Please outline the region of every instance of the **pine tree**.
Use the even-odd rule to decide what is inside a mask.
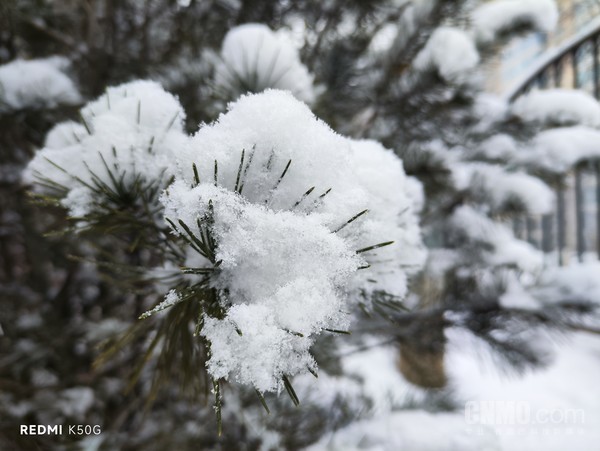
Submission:
[[[9,238],[3,241],[1,281],[7,304],[0,318],[11,359],[0,365],[0,375],[15,386],[0,404],[8,419],[1,429],[0,447],[27,449],[32,442],[16,435],[14,425],[24,421],[52,424],[60,420],[103,424],[102,447],[139,449],[297,449],[316,444],[329,433],[368,418],[383,402],[355,368],[361,357],[387,359],[410,383],[429,389],[417,405],[441,411],[454,408],[443,363],[447,328],[462,328],[487,343],[500,368],[519,370],[546,364],[546,356],[532,345],[531,330],[576,330],[591,313],[593,299],[561,298],[546,302],[549,293],[537,283],[544,255],[515,236],[509,226],[511,219],[551,211],[554,191],[572,166],[599,156],[592,142],[598,103],[575,92],[532,93],[512,106],[483,92],[481,67],[514,34],[550,30],[557,18],[553,1],[526,2],[504,11],[507,2],[374,0],[343,2],[189,1],[120,2],[105,0],[77,8],[46,1],[7,2],[0,10],[7,32],[0,37],[0,114],[4,172],[24,169],[23,181],[31,189],[29,202],[17,176],[4,183],[3,211],[13,212]],[[576,159],[559,158],[552,142],[585,135]],[[414,407],[392,398],[388,410]],[[52,437],[38,438],[40,448],[54,445]]]

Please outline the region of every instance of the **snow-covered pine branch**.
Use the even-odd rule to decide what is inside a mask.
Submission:
[[[536,122],[545,127],[571,126],[580,125],[595,128],[600,127],[600,104],[593,96],[583,91],[558,88],[554,89],[535,90],[517,99],[511,107],[511,113],[521,119],[528,122]]]
[[[80,112],[81,123],[68,122],[59,124],[48,134],[45,147],[37,152],[24,173],[24,180],[32,184],[37,192],[55,198],[61,205],[69,210],[69,214],[83,225],[88,225],[103,215],[110,215],[113,210],[129,206],[145,209],[146,220],[160,220],[157,214],[158,196],[171,177],[174,155],[186,144],[187,136],[183,132],[184,113],[176,98],[162,89],[158,84],[147,81],[136,81],[107,89],[98,99],[87,104]]]
[[[309,104],[315,101],[315,89],[313,85],[313,76],[300,60],[298,49],[294,45],[288,33],[284,30],[275,32],[262,24],[244,24],[231,29],[224,38],[219,59],[216,64],[215,73],[215,83],[217,90],[223,90],[226,98],[233,100],[245,93],[258,93],[270,88],[290,91],[296,98]]]
[[[369,304],[370,294],[379,289],[399,298],[406,294],[406,275],[418,269],[424,260],[415,210],[419,192],[407,180],[398,158],[375,142],[355,142],[336,134],[304,105],[288,93],[270,90],[260,94],[243,97],[212,125],[203,126],[193,138],[190,146],[177,154],[178,170],[176,179],[163,196],[166,217],[176,233],[190,241],[188,262],[189,272],[203,275],[196,283],[197,289],[217,290],[218,305],[207,306],[198,331],[210,342],[209,373],[216,379],[232,380],[251,385],[261,392],[281,390],[285,384],[285,377],[316,370],[316,364],[308,350],[318,335],[327,331],[348,331],[352,312],[357,303]]]
[[[554,0],[494,0],[478,6],[472,13],[473,29],[477,43],[487,45],[516,31],[531,30],[549,33],[554,29],[558,21],[558,10]]]
[[[538,215],[550,213],[554,205],[554,193],[547,185],[538,178],[523,172],[510,172],[499,165],[493,165],[479,162],[471,163],[455,164],[454,175],[457,180],[457,188],[469,191],[473,200],[481,205],[485,205],[489,210],[489,215],[502,215],[520,213]]]
[[[518,157],[521,163],[533,169],[551,174],[564,174],[578,164],[587,161],[600,159],[600,131],[591,128],[579,126],[548,129],[537,134],[528,147]]]
[[[467,81],[472,75],[474,70],[478,67],[480,60],[479,55],[471,37],[465,32],[459,29],[448,27],[439,27],[430,37],[426,45],[414,60],[414,68],[420,71],[432,70],[438,73],[440,77],[449,82],[459,83]]]
[[[42,59],[26,60],[17,59],[0,67],[0,113],[9,113],[16,110],[27,109],[42,109],[55,108],[62,105],[78,105],[81,101],[81,97],[77,88],[73,82],[65,73],[70,61],[63,57],[56,56]]]

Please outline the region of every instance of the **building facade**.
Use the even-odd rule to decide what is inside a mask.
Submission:
[[[514,39],[505,46],[500,53],[488,67],[486,76],[487,86],[489,90],[498,94],[502,94],[508,91],[520,82],[528,73],[537,60],[542,57],[544,53],[567,42],[600,17],[600,0],[556,0],[559,11],[559,22],[554,32],[549,35],[541,33],[533,33]],[[583,89],[590,89],[593,82],[593,73],[592,62],[588,52],[582,52],[583,57],[590,60],[578,64],[580,70],[577,76],[577,84]],[[574,75],[570,68],[566,68],[561,81],[567,87],[573,87]]]

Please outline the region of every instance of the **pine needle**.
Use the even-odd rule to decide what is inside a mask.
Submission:
[[[216,415],[217,431],[219,438],[222,434],[222,399],[219,382],[218,380],[213,379],[212,384],[213,382],[213,388],[215,396],[215,402],[214,407]]]
[[[347,335],[351,335],[351,332],[349,331],[345,331],[341,330],[324,328],[323,330],[333,333]]]
[[[238,193],[239,191],[241,175],[243,170],[245,153],[245,149],[242,149],[240,163],[238,169],[235,186],[234,188],[234,192]]]
[[[386,246],[390,245],[394,243],[394,241],[388,241],[390,242],[385,242],[370,246],[356,251],[356,253],[361,253],[373,250]]]
[[[198,186],[200,183],[200,179],[196,164],[194,163],[193,162],[192,166],[194,177],[195,186]]]
[[[335,233],[336,233],[340,231],[349,224],[353,222],[360,217],[367,213],[368,213],[369,209],[365,209],[351,218],[342,225],[332,232]]]
[[[267,414],[270,414],[270,410],[263,395],[256,389],[255,390],[256,394],[260,401],[262,406],[266,410]]]
[[[292,209],[296,208],[299,205],[310,195],[315,188],[314,186],[313,186],[303,194],[301,198],[292,206]]]
[[[300,402],[294,389],[287,376],[283,374],[282,379],[283,383],[286,390],[292,401],[297,408],[300,404]]]
[[[92,134],[91,130],[84,117],[80,112],[79,114],[80,120],[81,120],[88,134],[91,136]]]

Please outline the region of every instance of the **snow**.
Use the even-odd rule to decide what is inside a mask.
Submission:
[[[302,373],[315,366],[308,350],[316,336],[325,329],[348,330],[352,308],[367,294],[379,289],[397,296],[405,296],[407,277],[423,264],[424,256],[417,217],[413,209],[421,202],[418,182],[408,182],[400,160],[391,151],[372,141],[353,141],[337,134],[314,116],[307,106],[284,91],[269,90],[259,94],[244,96],[213,124],[201,127],[188,146],[178,153],[176,179],[162,197],[166,218],[192,225],[211,214],[211,231],[216,243],[215,261],[221,262],[210,284],[221,293],[222,306],[227,311],[224,318],[205,317],[202,333],[212,345],[208,369],[212,376],[252,385],[260,391],[276,391],[282,388],[282,376]],[[358,250],[393,240],[395,244],[359,254]],[[194,164],[198,174],[198,184],[193,170]],[[357,271],[368,263],[373,267]]]
[[[538,178],[522,172],[510,172],[498,165],[479,163],[468,163],[455,166],[454,174],[457,179],[457,189],[469,189],[476,201],[489,205],[493,211],[499,211],[516,206],[533,215],[545,214],[553,210],[554,204],[554,193],[547,185]]]
[[[504,274],[504,282],[506,285],[506,291],[499,297],[499,302],[502,307],[507,309],[512,308],[538,310],[544,305],[529,291],[530,286],[526,287],[516,274],[512,273]]]
[[[529,372],[517,379],[500,372],[494,367],[488,350],[467,332],[449,328],[446,332],[448,340],[444,361],[453,395],[452,402],[454,408],[446,412],[428,412],[423,394],[409,385],[393,367],[394,349],[389,347],[377,347],[350,356],[352,364],[345,363],[345,370],[355,369],[363,387],[376,387],[376,391],[367,390],[368,395],[380,400],[376,393],[384,394],[385,402],[376,402],[374,410],[348,426],[325,436],[307,450],[349,450],[394,451],[399,449],[449,451],[467,450],[520,451],[536,451],[540,449],[555,451],[566,449],[581,450],[593,449],[600,438],[600,405],[596,387],[600,371],[600,365],[597,358],[600,352],[600,341],[593,335],[581,333],[574,334],[567,340],[559,340],[548,335],[535,337],[554,353],[554,360],[548,368]],[[325,398],[331,397],[331,383],[321,385],[320,380],[313,384],[313,396],[316,400],[321,392]],[[411,406],[398,409],[398,405],[389,402],[390,397]],[[526,412],[527,416],[514,415],[513,405]],[[496,416],[490,419],[483,412],[488,406]],[[350,390],[346,390],[346,397],[358,396]]]
[[[81,124],[71,121],[65,121],[54,126],[48,133],[45,138],[44,147],[51,149],[59,149],[75,145],[83,140],[87,133],[85,127]]]
[[[387,413],[412,400],[423,400],[425,391],[410,384],[404,379],[397,367],[398,351],[395,346],[384,346],[380,344],[382,337],[367,337],[363,340],[367,350],[347,355],[342,358],[343,373],[348,379],[361,381],[360,387],[363,395],[367,397],[372,405],[370,412],[375,415]],[[348,352],[352,349],[347,345],[341,349],[340,353]],[[317,389],[321,388],[317,385]]]
[[[395,23],[386,23],[374,34],[369,45],[369,49],[374,53],[383,53],[389,51],[393,44],[396,37],[398,33],[398,25]]]
[[[558,11],[554,0],[495,0],[478,6],[472,13],[472,19],[475,36],[477,41],[484,44],[488,44],[497,39],[510,30],[526,26],[536,31],[549,32],[555,28],[558,21]]]
[[[390,413],[384,417],[356,422],[338,432],[330,438],[324,439],[315,446],[307,449],[311,451],[323,450],[332,451],[342,450],[347,451],[389,451],[406,450],[433,451],[500,451],[501,449],[490,427],[477,434],[469,434],[462,417],[454,413],[432,413],[421,410],[408,410]]]
[[[274,210],[290,210],[309,188],[315,187],[313,194],[293,210],[309,213],[314,210],[316,198],[331,188],[330,192],[318,204],[320,213],[326,215],[325,222],[332,228],[336,228],[356,214],[368,207],[367,193],[355,183],[351,158],[350,141],[334,132],[324,123],[316,118],[307,106],[288,93],[275,90],[267,90],[263,94],[243,96],[237,102],[230,104],[228,113],[221,115],[213,125],[201,127],[192,140],[191,145],[178,152],[177,160],[179,171],[178,177],[191,184],[194,178],[192,166],[195,162],[202,183],[212,182],[214,178],[214,162],[218,161],[218,184],[234,190],[243,150],[245,154],[245,165],[253,156],[245,178],[243,197],[252,203],[265,204]],[[291,159],[287,173],[278,185],[278,181]]]
[[[81,110],[82,124],[67,122],[57,125],[47,136],[46,147],[37,152],[24,173],[24,180],[34,185],[37,191],[54,193],[42,184],[48,180],[62,187],[65,192],[61,202],[73,217],[83,217],[108,200],[93,187],[100,182],[117,191],[117,180],[122,182],[127,190],[131,190],[139,176],[144,182],[165,184],[172,164],[173,154],[186,145],[188,138],[183,132],[184,113],[177,99],[163,90],[158,84],[148,81],[136,81],[107,89],[106,93],[96,100],[88,104]]]
[[[502,265],[513,266],[529,273],[539,273],[543,265],[543,254],[528,243],[515,238],[509,228],[503,224],[492,220],[484,214],[479,212],[470,206],[465,205],[456,209],[452,215],[449,222],[450,232],[468,243],[475,243],[479,242],[488,243],[494,248],[489,251],[483,251],[485,259],[489,265]]]
[[[479,55],[472,40],[467,33],[461,30],[449,27],[438,27],[431,36],[424,48],[415,59],[414,66],[417,70],[424,71],[433,68],[444,80],[457,82],[464,81],[472,73],[479,63]]]
[[[583,161],[596,159],[600,158],[600,131],[581,126],[558,128],[543,131],[536,136],[531,144],[531,148],[527,149],[520,157],[521,161],[529,166],[553,173],[563,173],[568,171],[575,165]]]
[[[400,297],[406,296],[406,277],[422,267],[425,259],[425,251],[421,244],[420,229],[417,216],[412,212],[421,210],[423,199],[422,185],[416,179],[406,177],[402,163],[391,150],[386,149],[379,143],[369,140],[351,141],[351,149],[358,183],[367,190],[369,201],[368,205],[369,213],[358,224],[350,226],[352,233],[357,233],[365,237],[356,242],[356,249],[376,243],[394,240],[394,246],[385,247],[379,250],[377,260],[389,262],[385,264],[373,264],[371,270],[358,272],[352,283],[369,294],[374,290],[382,290]],[[368,279],[375,279],[379,282],[375,285],[368,283]],[[405,267],[405,272],[397,270],[396,266]]]
[[[512,450],[533,451],[541,449],[552,451],[565,449],[582,450],[593,449],[600,438],[600,399],[596,388],[600,370],[600,366],[597,358],[600,352],[600,340],[594,335],[579,333],[572,335],[568,340],[541,336],[536,338],[553,348],[554,360],[548,368],[530,372],[517,379],[508,377],[489,367],[490,363],[477,357],[478,351],[471,338],[459,331],[447,332],[450,342],[446,359],[449,375],[459,398],[465,401],[500,401],[522,403],[531,413],[530,421],[512,424],[481,424],[484,429],[491,427],[502,450]],[[566,421],[547,421],[535,422],[537,414],[557,412],[555,419],[562,418]],[[583,416],[572,416],[569,422],[565,414],[569,411],[575,413],[583,411]],[[473,433],[477,433],[479,425],[474,425]],[[471,353],[464,351],[471,348]]]
[[[425,194],[423,185],[417,178],[409,175],[406,179],[406,183],[405,188],[412,203],[412,207],[415,212],[421,212],[425,205]]]
[[[331,230],[336,230],[360,212],[369,209],[368,213],[340,230],[337,235],[349,240],[355,250],[395,239],[401,240],[404,254],[397,253],[397,266],[416,260],[411,256],[421,253],[419,231],[414,225],[416,219],[412,208],[414,201],[410,196],[401,162],[392,152],[373,142],[349,140],[335,133],[324,123],[316,119],[309,109],[290,95],[280,91],[270,90],[259,95],[242,97],[214,125],[201,128],[192,140],[192,145],[178,154],[179,177],[189,184],[193,182],[192,164],[196,164],[202,182],[211,182],[214,177],[214,162],[218,161],[218,184],[233,190],[239,170],[242,150],[245,150],[245,163],[252,156],[252,163],[248,168],[243,190],[243,197],[253,204],[266,205],[273,210],[290,210],[307,214],[318,214],[321,222]],[[379,250],[371,255],[393,256],[396,251],[391,246]],[[293,207],[313,185],[315,190],[298,205]],[[278,180],[290,160],[289,168],[279,185]],[[400,286],[397,291],[402,292],[406,287]],[[403,270],[397,270],[399,277]]]
[[[506,119],[509,109],[508,102],[502,98],[493,94],[487,93],[480,93],[475,99],[473,110],[475,115],[479,118],[479,122],[474,127],[474,131],[485,133],[492,131],[497,124]]]
[[[92,406],[94,402],[94,393],[91,388],[82,386],[80,387],[74,387],[62,391],[57,407],[62,413],[68,417],[82,420],[87,412]]]
[[[282,309],[278,314],[281,325],[295,332],[310,334],[316,328],[322,327],[321,322],[329,316],[334,316],[341,306],[335,295],[335,287],[346,281],[349,275],[362,263],[348,247],[343,239],[322,225],[318,216],[298,214],[288,211],[273,212],[262,206],[243,202],[240,197],[230,192],[221,196],[209,186],[196,188],[198,199],[212,199],[215,207],[213,232],[218,242],[217,259],[222,261],[217,284],[219,288],[228,288],[232,299],[242,302],[256,303],[261,302],[273,303],[273,308]],[[304,293],[306,309],[318,308],[321,310],[289,312],[285,310],[294,306],[294,295]],[[288,313],[294,313],[295,317],[290,319]],[[309,319],[302,316],[309,315]]]
[[[585,300],[600,304],[600,262],[595,261],[580,263],[575,263],[568,266],[560,267],[550,267],[541,275],[539,283],[536,287],[535,293],[539,298],[549,302],[569,300]]]
[[[504,161],[502,162],[510,161],[515,156],[518,151],[518,146],[515,140],[510,135],[504,134],[498,134],[489,138],[482,142],[476,151],[476,155],[484,158],[490,161]]]
[[[76,87],[69,77],[63,72],[68,66],[68,59],[61,57],[51,57],[43,59],[27,60],[18,59],[4,65],[0,66],[0,111],[7,111],[25,109],[55,108],[61,105],[75,105],[81,103],[81,97]]]
[[[261,305],[250,305],[240,304],[230,308],[225,320],[206,317],[202,333],[210,342],[211,357],[207,364],[208,371],[215,378],[222,378],[253,386],[261,392],[281,389],[281,377],[285,375],[294,375],[300,372],[306,372],[307,368],[315,368],[315,363],[308,351],[312,342],[311,338],[298,336],[285,331],[277,323],[268,307]]]
[[[182,301],[181,297],[177,293],[175,290],[170,290],[164,298],[164,300],[153,308],[143,313],[140,317],[140,319],[146,318],[158,312],[166,309]]]
[[[421,26],[427,22],[438,1],[436,0],[423,0],[416,2],[412,2],[407,5],[403,0],[394,0],[394,6],[397,8],[405,8],[404,12],[398,20],[397,33],[391,49],[391,53],[396,53],[406,47],[407,43],[414,38],[415,34]]]
[[[314,102],[315,96],[313,85],[313,77],[300,60],[298,50],[294,45],[288,33],[282,30],[275,32],[261,24],[244,24],[231,29],[224,38],[221,51],[221,62],[216,66],[215,81],[217,86],[234,92],[238,90],[238,94],[248,91],[253,92],[260,92],[269,88],[275,88],[290,91],[298,99],[308,103]]]
[[[534,121],[549,126],[560,126],[581,125],[596,128],[600,126],[600,105],[593,96],[583,91],[567,89],[550,89],[546,90],[536,90],[517,99],[511,107],[512,114],[526,121]]]

